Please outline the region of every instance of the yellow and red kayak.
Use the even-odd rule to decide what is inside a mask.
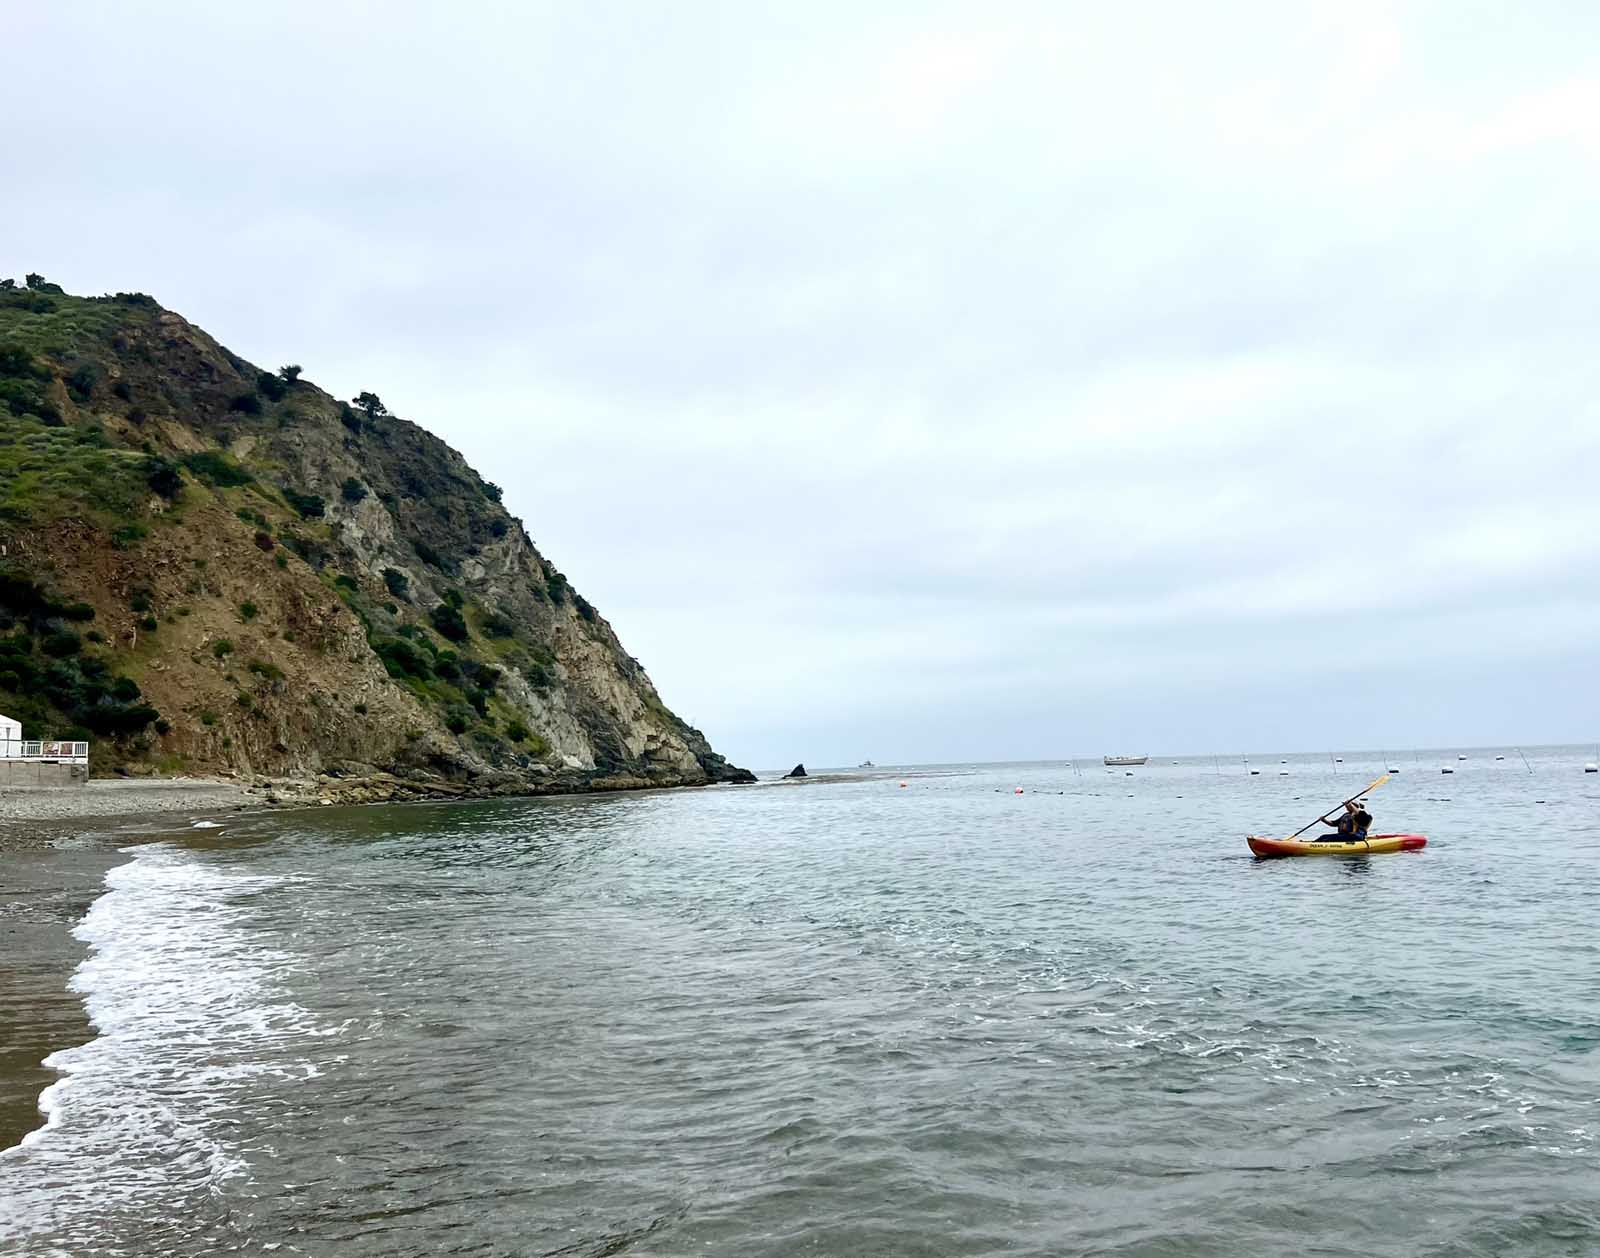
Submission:
[[[1427,838],[1417,834],[1376,834],[1360,840],[1319,842],[1299,839],[1283,839],[1249,836],[1247,840],[1250,849],[1257,857],[1322,856],[1350,856],[1418,850],[1426,846]]]

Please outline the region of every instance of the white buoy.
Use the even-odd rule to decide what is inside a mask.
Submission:
[[[1506,758],[1502,755],[1498,755],[1494,757],[1496,761],[1502,761]]]
[[[1398,766],[1390,766],[1386,771],[1392,774],[1395,773],[1399,773],[1401,770]]]
[[[1343,757],[1336,757],[1335,760],[1336,763],[1343,763]]]
[[[1441,767],[1441,774],[1453,774],[1454,769],[1448,766]]]
[[[1600,765],[1593,762],[1585,763],[1584,770],[1585,773],[1595,773],[1600,772]]]

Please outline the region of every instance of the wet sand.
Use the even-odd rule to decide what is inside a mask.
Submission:
[[[83,956],[83,945],[70,934],[73,927],[101,891],[105,872],[121,860],[111,843],[88,842],[60,851],[41,846],[19,851],[0,851],[0,1149],[15,1144],[27,1132],[42,1124],[37,1098],[58,1076],[42,1064],[45,1057],[58,1049],[87,1041],[93,1034],[78,995],[68,990],[68,980]]]

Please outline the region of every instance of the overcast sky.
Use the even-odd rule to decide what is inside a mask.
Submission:
[[[1600,703],[1600,492],[1600,6],[1576,4],[826,4],[174,4],[7,5],[0,275],[38,270],[75,292],[145,290],[265,367],[291,361],[338,396],[369,389],[464,452],[649,670],[666,700],[736,761],[758,767],[1081,755],[1594,740]]]

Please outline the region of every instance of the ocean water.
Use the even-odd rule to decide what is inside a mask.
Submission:
[[[1385,755],[1158,761],[1127,774],[1091,763],[945,767],[856,780],[585,799],[339,810],[258,816],[186,839],[129,848],[77,930],[91,951],[73,979],[97,1035],[53,1055],[46,1126],[0,1157],[0,1254],[13,1255],[988,1255],[1592,1255],[1600,1248],[1600,776],[1583,774],[1584,748],[1422,753],[1371,799],[1378,829],[1427,833],[1426,851],[1361,859],[1253,861],[1244,834],[1288,832],[1383,770]]]

